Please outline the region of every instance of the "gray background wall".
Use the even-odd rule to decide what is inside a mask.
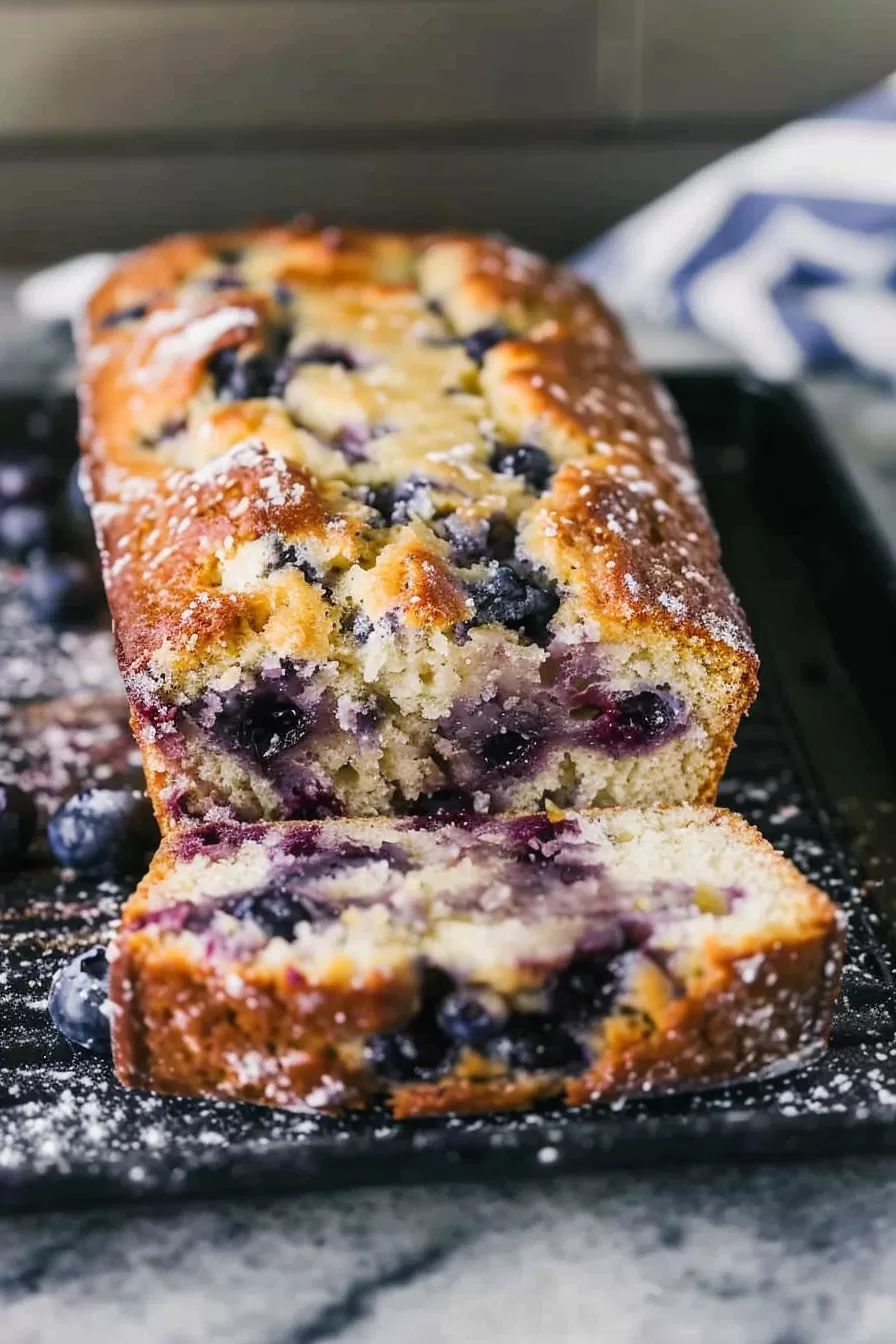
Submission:
[[[0,262],[47,260],[77,249],[125,246],[172,228],[210,226],[308,209],[324,217],[413,225],[451,224],[500,229],[553,252],[566,251],[715,157],[791,116],[836,100],[896,69],[896,0],[253,0],[35,0],[17,4],[0,2]]]

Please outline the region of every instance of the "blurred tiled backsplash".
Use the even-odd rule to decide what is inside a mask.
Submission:
[[[443,222],[508,231],[557,253],[574,246],[696,168],[782,119],[866,86],[896,66],[895,0],[509,0],[41,0],[12,4],[0,2],[0,263],[48,259],[79,248],[123,246],[168,228],[200,226],[309,209],[323,216],[420,225]]]

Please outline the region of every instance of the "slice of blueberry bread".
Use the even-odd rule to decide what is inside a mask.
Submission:
[[[841,962],[843,931],[841,914],[747,823],[728,812],[687,806],[495,817],[200,825],[167,838],[142,884],[127,905],[110,961],[115,1066],[122,1083],[167,1093],[215,1096],[287,1107],[335,1110],[385,1096],[397,1116],[524,1107],[543,1097],[560,1097],[573,1104],[754,1076],[802,1060],[825,1041]]]
[[[744,618],[719,566],[718,546],[694,477],[687,445],[668,401],[636,365],[616,324],[589,288],[515,246],[481,239],[373,235],[296,227],[214,237],[178,237],[129,258],[94,298],[81,335],[83,446],[121,664],[162,827],[198,819],[282,819],[364,815],[712,800],[740,718],[755,694],[757,664]]]

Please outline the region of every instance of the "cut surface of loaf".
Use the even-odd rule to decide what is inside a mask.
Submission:
[[[162,828],[200,819],[268,819],[507,810],[712,799],[740,718],[756,692],[756,660],[742,613],[728,586],[681,428],[665,396],[637,366],[616,323],[587,286],[522,249],[488,239],[374,234],[299,226],[173,238],[128,258],[94,297],[80,334],[83,451],[124,681]]]
[[[719,809],[680,807],[592,813],[270,824],[207,823],[167,838],[125,912],[112,954],[111,992],[115,1068],[126,1085],[176,1094],[211,1096],[302,1109],[338,1110],[384,1096],[397,1116],[520,1108],[551,1096],[575,1104],[751,1077],[803,1060],[825,1041],[842,957],[842,914],[746,822]]]

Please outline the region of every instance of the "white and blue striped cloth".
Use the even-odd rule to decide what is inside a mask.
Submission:
[[[572,266],[598,287],[620,313],[697,328],[733,350],[756,373],[771,380],[786,380],[813,369],[853,369],[896,383],[896,74],[881,85],[827,113],[796,122],[704,169],[572,258]]]

